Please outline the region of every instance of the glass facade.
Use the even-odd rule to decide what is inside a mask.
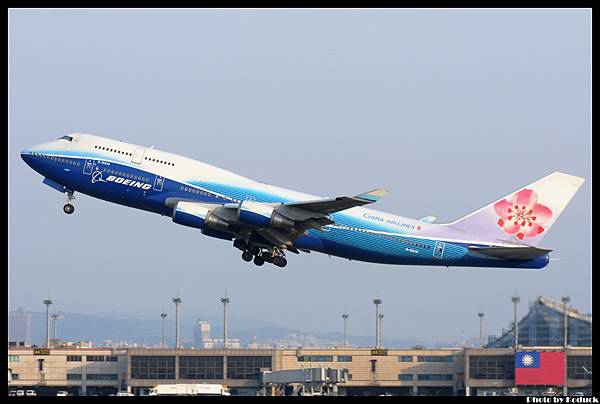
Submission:
[[[398,361],[401,362],[413,362],[413,356],[411,355],[406,355],[404,356],[398,356]]]
[[[413,374],[399,374],[398,376],[398,380],[403,381],[412,381],[413,379]]]
[[[183,379],[223,379],[224,375],[223,368],[224,361],[222,356],[181,356],[179,359],[179,377]]]
[[[532,305],[528,313],[519,322],[519,336],[518,343],[522,346],[564,346],[564,313],[562,304],[541,296]],[[569,316],[567,321],[568,333],[568,343],[572,346],[592,346],[592,331],[591,316],[581,315],[574,310],[568,309]],[[514,326],[509,330],[504,332],[502,336],[488,343],[485,347],[492,348],[506,348],[514,346]]]
[[[417,380],[422,381],[444,381],[453,380],[453,375],[451,374],[418,374],[417,376]]]
[[[500,356],[469,356],[469,368],[470,378],[477,379],[484,379],[488,380],[493,379],[514,379],[514,355],[504,355]]]
[[[272,356],[227,356],[227,379],[260,379],[260,373],[261,369],[270,370],[272,369]]]
[[[82,380],[82,374],[78,373],[70,373],[72,374],[67,374],[67,380]]]
[[[592,380],[592,356],[568,356],[567,361],[567,374],[569,379],[575,379]]]
[[[339,355],[341,356],[337,356],[337,361],[340,362],[352,362],[352,356],[348,355]]]
[[[82,361],[82,356],[80,355],[68,355],[66,359],[68,361]]]
[[[421,396],[450,396],[454,395],[454,392],[452,387],[438,387],[420,386],[418,389],[418,395]]]
[[[119,375],[115,374],[89,374],[89,372],[86,376],[86,380],[91,380],[89,381],[98,380],[104,381],[113,380],[117,380]]]
[[[175,379],[175,356],[131,356],[131,378],[138,379]]]
[[[417,361],[420,362],[453,362],[453,356],[443,355],[445,356],[439,355],[432,355],[430,356],[417,356]]]
[[[118,361],[118,357],[116,356],[89,355],[85,357],[88,362],[113,362]]]
[[[333,356],[329,355],[305,355],[303,356],[299,356],[298,359],[299,362],[333,362]]]

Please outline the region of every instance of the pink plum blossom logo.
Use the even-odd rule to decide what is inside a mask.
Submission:
[[[546,230],[541,226],[545,223],[552,217],[552,212],[548,207],[537,202],[537,195],[533,190],[527,189],[523,189],[515,194],[509,199],[504,199],[498,202],[494,206],[495,210],[499,217],[497,224],[499,225],[506,234],[514,235],[521,240],[525,237],[534,237]]]

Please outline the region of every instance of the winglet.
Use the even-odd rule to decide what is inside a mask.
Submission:
[[[357,198],[365,200],[372,202],[377,202],[381,197],[385,196],[388,192],[388,190],[384,189],[375,189],[375,190],[355,196],[355,198]]]

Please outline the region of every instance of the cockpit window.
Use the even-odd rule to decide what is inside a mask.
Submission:
[[[63,139],[69,141],[73,141],[73,137],[69,136],[63,136],[58,139],[61,140]]]

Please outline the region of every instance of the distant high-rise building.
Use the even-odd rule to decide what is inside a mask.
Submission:
[[[208,321],[198,320],[194,326],[194,346],[198,348],[204,348],[205,342],[211,339],[210,333],[211,335],[211,325]]]
[[[9,327],[8,331],[9,341],[15,341],[17,346],[19,345],[31,345],[32,331],[32,318],[30,314],[24,313],[23,309],[19,307],[16,311],[9,313]]]
[[[194,347],[201,349],[220,349],[224,347],[224,342],[223,338],[219,339],[215,339],[211,338],[211,326],[210,322],[202,320],[198,320],[194,326]],[[239,339],[233,339],[228,337],[227,342],[227,347],[237,349],[241,348],[241,344]]]

